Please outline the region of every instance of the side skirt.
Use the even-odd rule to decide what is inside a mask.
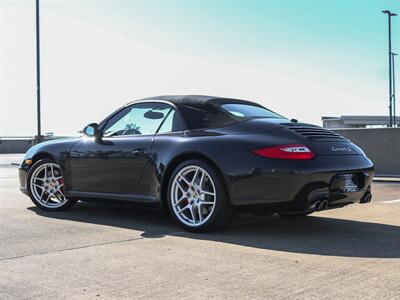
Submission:
[[[69,191],[67,192],[66,193],[66,197],[69,198],[73,198],[80,199],[78,198],[93,199],[100,199],[115,200],[131,202],[140,203],[159,203],[159,199],[158,198],[154,196],[138,195],[129,194],[109,193],[88,192],[80,191]]]

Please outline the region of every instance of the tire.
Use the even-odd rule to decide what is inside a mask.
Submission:
[[[170,212],[175,221],[186,230],[192,232],[208,232],[222,229],[228,227],[233,219],[234,215],[234,211],[228,197],[224,183],[218,171],[202,160],[196,160],[194,159],[183,162],[177,166],[169,179],[167,193],[167,201]],[[192,179],[196,176],[195,180]]]
[[[41,209],[47,211],[60,211],[68,209],[77,202],[76,200],[64,198],[64,181],[61,168],[52,158],[46,158],[36,162],[28,172],[27,183],[28,194],[34,204]]]

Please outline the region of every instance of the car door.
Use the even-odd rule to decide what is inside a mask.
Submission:
[[[171,107],[171,110],[167,113],[163,122],[155,135],[151,153],[151,157],[148,164],[147,164],[136,190],[139,195],[159,195],[160,189],[160,172],[158,163],[162,162],[162,164],[172,158],[171,155],[175,154],[168,151],[171,145],[175,144],[178,140],[184,136],[184,132],[187,128],[184,121],[176,107],[175,108]]]
[[[70,154],[71,187],[73,192],[135,195],[137,185],[147,164],[153,143],[155,133],[170,110],[170,107],[164,103],[146,102],[131,105],[121,110],[109,118],[101,128],[102,138],[96,139],[83,137],[72,148]]]

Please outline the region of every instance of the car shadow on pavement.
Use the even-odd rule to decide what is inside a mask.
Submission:
[[[274,215],[262,217],[257,216],[241,215],[231,227],[222,231],[204,234],[195,234],[184,231],[172,221],[169,217],[157,210],[134,206],[91,203],[80,203],[69,210],[62,212],[47,212],[34,207],[28,208],[37,214],[44,217],[110,226],[142,231],[142,238],[160,238],[167,235],[193,239],[214,241],[256,248],[297,253],[349,257],[380,258],[400,258],[400,226],[315,216],[294,219],[284,218]]]

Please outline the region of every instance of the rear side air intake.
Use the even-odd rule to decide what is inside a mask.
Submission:
[[[340,135],[336,133],[320,127],[306,126],[288,126],[288,129],[298,134],[311,141],[348,141],[347,139]]]

